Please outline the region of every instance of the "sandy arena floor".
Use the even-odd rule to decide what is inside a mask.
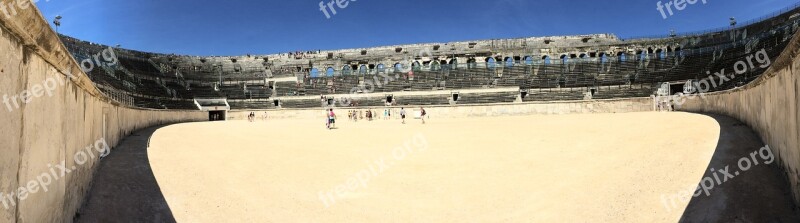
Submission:
[[[424,125],[418,120],[409,120],[404,126],[397,120],[360,121],[356,123],[340,118],[337,130],[326,130],[322,120],[274,120],[251,123],[243,121],[192,123],[167,126],[156,130],[145,153],[138,149],[141,161],[121,173],[137,170],[152,171],[151,177],[112,190],[128,190],[138,198],[111,198],[123,203],[130,199],[138,199],[159,205],[132,205],[147,213],[150,206],[162,213],[145,219],[156,221],[199,222],[676,222],[683,216],[685,221],[692,221],[687,201],[672,207],[667,207],[661,195],[672,195],[697,185],[706,173],[721,139],[721,124],[711,116],[685,113],[634,113],[630,114],[607,114],[450,119],[433,119]],[[104,185],[134,177],[103,178],[103,169],[116,164],[110,159],[102,166],[93,189],[82,220],[88,222],[124,218],[126,210],[107,211],[116,205],[104,200],[117,195],[102,192]],[[727,208],[697,206],[696,210],[713,209],[718,213],[741,212]],[[144,192],[136,192],[139,184],[157,188]],[[125,156],[124,148],[111,156]],[[154,192],[157,199],[145,198]],[[98,217],[97,211],[111,216]],[[749,151],[758,150],[757,143]]]

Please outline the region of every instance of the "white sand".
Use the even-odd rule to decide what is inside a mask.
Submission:
[[[177,222],[677,222],[686,204],[670,211],[661,203],[661,194],[670,195],[696,184],[701,179],[717,145],[720,128],[715,120],[707,116],[687,113],[631,113],[580,115],[509,117],[460,119],[434,119],[423,125],[417,120],[408,120],[408,124],[402,125],[396,120],[352,123],[340,117],[337,130],[325,130],[323,120],[280,120],[251,123],[242,121],[180,124],[160,129],[152,136],[149,157],[154,173]],[[347,181],[356,175],[370,177],[364,185]],[[393,151],[405,142],[413,142],[408,150]],[[379,171],[381,159],[389,167]],[[320,198],[326,197],[329,207]]]

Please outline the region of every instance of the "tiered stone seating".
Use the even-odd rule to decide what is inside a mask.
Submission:
[[[434,91],[429,95],[395,97],[399,105],[448,105],[451,96],[440,91],[494,88],[518,88],[529,92],[524,102],[536,101],[582,100],[590,89],[596,89],[593,99],[644,97],[651,95],[661,82],[679,82],[704,78],[723,69],[729,74],[733,72],[734,64],[762,49],[766,49],[771,59],[777,58],[786,46],[787,31],[795,31],[798,20],[792,12],[779,15],[773,19],[739,28],[747,31],[747,37],[733,35],[740,32],[718,32],[692,36],[690,44],[682,44],[679,51],[674,47],[682,37],[631,41],[610,42],[613,45],[597,45],[604,51],[619,45],[617,53],[625,53],[625,59],[616,55],[607,55],[604,60],[597,57],[598,52],[587,52],[593,56],[566,54],[570,59],[565,63],[551,55],[550,63],[537,59],[529,64],[518,61],[511,66],[499,61],[494,68],[489,68],[482,62],[469,62],[469,69],[464,66],[454,67],[443,65],[440,70],[426,62],[410,76],[406,71],[389,73],[395,79],[387,81],[373,69],[365,73],[355,70],[347,74],[337,70],[335,77],[306,78],[300,85],[292,81],[275,83],[275,91],[262,85],[250,85],[245,89],[244,82],[257,83],[267,77],[289,77],[301,75],[316,61],[308,58],[279,58],[276,62],[274,57],[210,57],[206,58],[157,54],[118,49],[119,65],[96,68],[88,74],[95,83],[103,87],[131,93],[137,106],[160,109],[180,109],[193,107],[190,98],[226,98],[236,102],[233,108],[275,108],[271,98],[281,97],[284,108],[314,108],[323,106],[316,100],[296,99],[292,96],[349,94],[352,89],[364,89],[362,93],[421,92]],[[518,92],[474,93],[460,95],[459,104],[472,104],[513,102]],[[86,59],[109,47],[62,36],[66,46],[77,60]],[[740,86],[758,78],[766,69],[757,67],[711,90],[718,91]],[[359,106],[382,106],[384,98],[359,98]],[[672,48],[662,54],[641,46],[671,44]],[[498,50],[488,49],[490,51],[474,54],[468,53],[466,57],[498,56]],[[220,86],[219,91],[212,88],[221,78],[226,83],[240,83]],[[339,61],[354,64],[353,58],[341,57]],[[558,48],[567,46],[556,43],[554,54],[561,54]],[[367,61],[380,58],[362,56],[358,60]],[[160,80],[166,80],[164,86],[155,81],[156,77]],[[189,88],[177,83],[192,83]],[[369,84],[376,79],[381,83]]]

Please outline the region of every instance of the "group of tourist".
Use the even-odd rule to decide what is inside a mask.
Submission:
[[[256,118],[255,112],[251,112],[248,116],[248,121],[250,122],[254,122],[255,120],[255,116]]]
[[[371,109],[363,110],[348,110],[348,119],[351,121],[356,122],[359,120],[363,120],[372,121],[377,119],[390,120],[392,116],[392,109],[386,108],[388,109],[384,109],[383,113],[377,112]],[[425,124],[425,118],[427,114],[426,110],[420,106],[420,118],[423,124]],[[401,108],[399,112],[400,119],[401,119],[403,124],[405,124],[406,112],[405,108]]]
[[[321,52],[321,50],[316,50],[318,51],[308,51],[302,52],[304,51],[298,51],[290,52],[286,54],[290,58],[294,57],[296,59],[310,58],[310,55],[316,54],[320,54]],[[283,55],[285,54],[280,54]],[[308,54],[308,57],[307,56]]]
[[[255,122],[257,117],[255,112],[251,112],[248,116],[248,121],[251,122]],[[265,111],[262,117],[263,120],[266,120],[268,117],[267,111],[266,113]]]
[[[356,122],[359,120],[363,120],[365,119],[369,121],[373,121],[375,119],[380,119],[380,114],[378,114],[372,110],[370,109],[366,109],[368,110],[352,110],[348,111],[348,116],[349,120]],[[383,115],[384,120],[388,120],[390,117],[390,113],[389,109],[385,109]]]

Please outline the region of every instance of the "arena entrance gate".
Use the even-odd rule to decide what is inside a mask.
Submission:
[[[228,103],[226,99],[195,99],[196,104],[197,104],[201,111],[205,111],[209,113],[209,121],[220,121],[227,120],[227,113],[230,109],[230,105]]]

